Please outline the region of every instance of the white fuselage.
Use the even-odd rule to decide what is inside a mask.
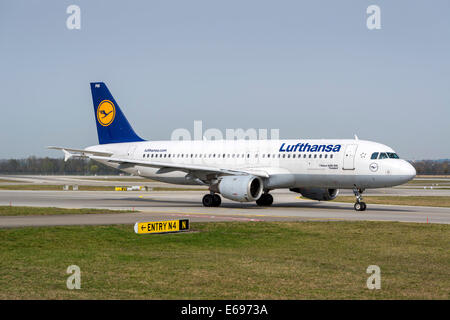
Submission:
[[[267,173],[268,178],[264,180],[264,189],[315,187],[324,188],[376,188],[393,186],[402,184],[412,179],[416,174],[415,170],[407,161],[396,158],[371,159],[374,153],[396,154],[391,148],[385,145],[373,142],[361,140],[323,139],[317,140],[229,140],[207,141],[150,141],[96,145],[85,149],[92,151],[104,151],[112,153],[116,157],[142,161],[197,165],[223,169],[247,170]],[[165,182],[177,184],[202,184],[201,180],[192,178],[187,172],[170,170],[166,171],[156,168],[138,165],[122,167],[118,164],[100,161],[105,164],[122,170],[129,173]]]

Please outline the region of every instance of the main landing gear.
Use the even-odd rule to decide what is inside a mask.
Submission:
[[[256,200],[256,204],[259,206],[271,206],[273,202],[273,196],[268,193],[263,193],[260,198]]]
[[[363,198],[361,194],[362,194],[364,190],[362,189],[358,189],[355,187],[354,189],[353,187],[353,192],[356,197],[356,202],[354,205],[354,209],[357,211],[365,211],[367,206],[366,207],[366,203],[362,201]]]
[[[221,202],[221,198],[219,195],[212,193],[204,196],[202,202],[204,207],[216,207],[220,206]]]

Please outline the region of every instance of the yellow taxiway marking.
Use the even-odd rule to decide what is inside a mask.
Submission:
[[[298,218],[310,220],[334,220],[345,221],[349,219],[341,218],[321,218],[296,216],[292,216],[270,215],[266,215],[244,214],[220,214],[208,212],[184,212],[162,211],[143,211],[140,213],[161,214],[169,214],[188,215],[192,214],[193,215],[199,215],[224,216],[224,217],[229,216],[255,217],[281,218]]]
[[[251,217],[255,216],[266,217],[267,215],[244,214],[231,214],[221,213],[201,212],[191,212],[179,211],[175,212],[171,211],[141,211],[140,213],[144,214],[149,213],[164,214],[183,214],[190,215],[188,214],[199,215],[206,215],[225,216],[244,216]]]

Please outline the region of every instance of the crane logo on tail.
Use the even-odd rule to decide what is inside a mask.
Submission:
[[[114,105],[111,101],[107,100],[102,100],[104,101],[101,101],[97,109],[97,119],[99,123],[103,126],[108,126],[114,121],[115,115],[116,110]]]

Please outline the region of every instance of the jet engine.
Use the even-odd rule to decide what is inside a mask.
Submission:
[[[336,189],[312,188],[291,188],[290,191],[296,192],[309,199],[323,201],[327,201],[335,199],[338,195],[340,190]]]
[[[248,202],[257,200],[261,195],[263,191],[263,181],[258,177],[250,175],[240,175],[236,176],[224,176],[221,180],[218,185],[218,189],[221,195],[226,198],[235,201],[244,202]]]

